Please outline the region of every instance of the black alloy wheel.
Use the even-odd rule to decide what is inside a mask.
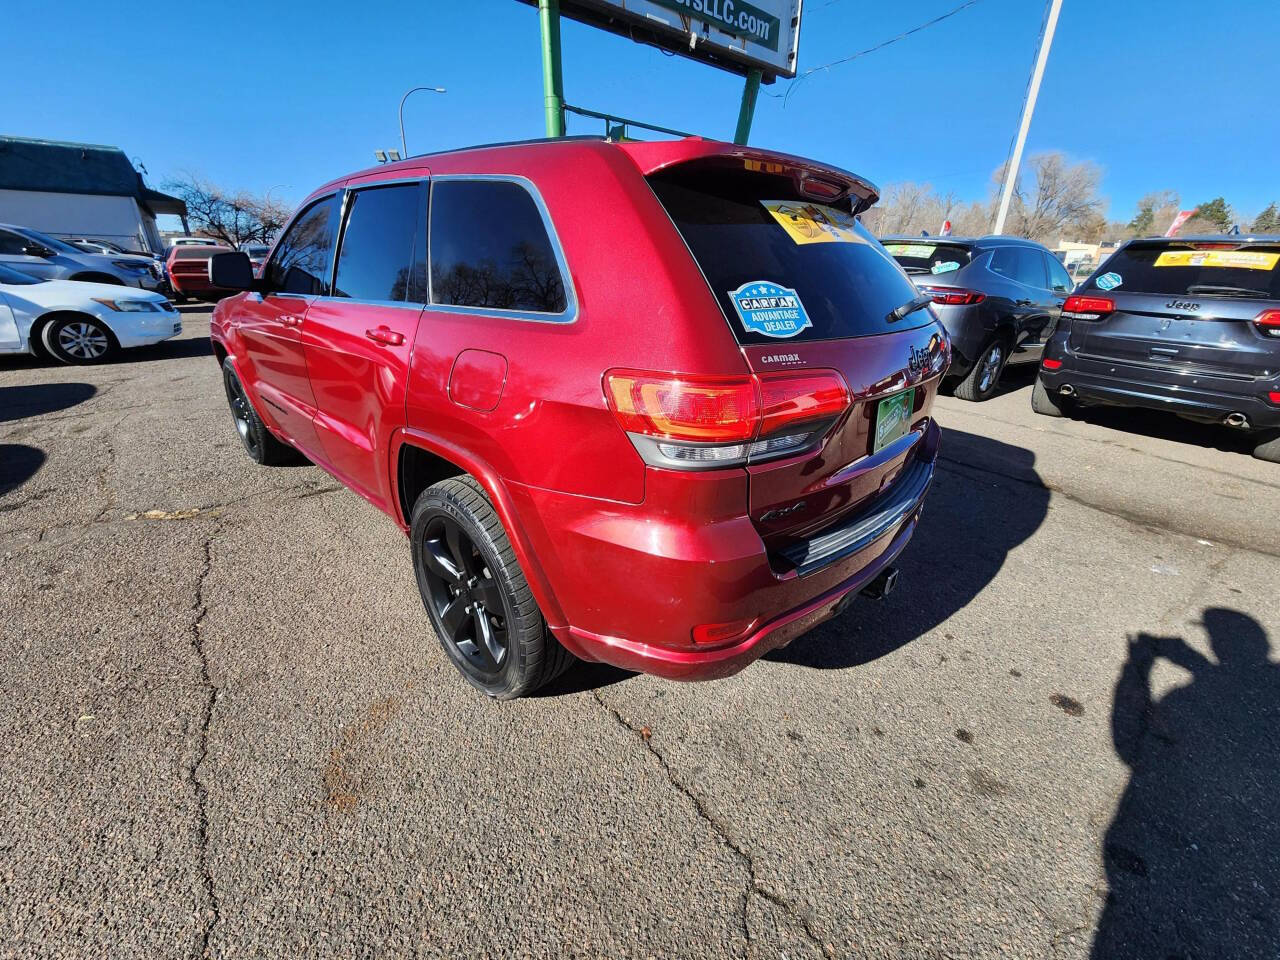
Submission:
[[[481,680],[498,677],[509,654],[506,617],[501,587],[471,537],[455,519],[445,515],[435,515],[427,524],[423,534],[422,555],[432,611],[441,626],[442,639]]]
[[[234,424],[246,450],[255,461],[261,462],[261,444],[253,423],[254,412],[246,393],[238,378],[230,368],[224,368],[224,384]]]

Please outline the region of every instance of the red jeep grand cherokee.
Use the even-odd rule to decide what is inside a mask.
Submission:
[[[674,142],[617,144],[591,138],[487,146],[409,159],[335,180],[311,194],[277,242],[259,279],[241,252],[214,258],[214,282],[243,292],[218,304],[211,332],[237,429],[254,460],[279,463],[297,449],[393,518],[409,534],[419,591],[446,653],[474,686],[499,699],[528,694],[577,657],[681,680],[727,676],[834,614],[859,590],[882,591],[915,526],[934,467],[940,431],[928,414],[950,354],[947,336],[907,277],[854,216],[878,199],[874,185],[836,167],[752,148],[693,138]]]

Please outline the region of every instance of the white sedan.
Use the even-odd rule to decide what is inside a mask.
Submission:
[[[181,314],[163,295],[134,287],[64,280],[41,280],[0,265],[0,353],[47,353],[64,363],[81,364],[104,361],[122,348],[154,344],[182,333]]]

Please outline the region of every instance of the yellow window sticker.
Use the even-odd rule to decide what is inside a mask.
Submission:
[[[886,250],[894,257],[904,257],[924,259],[930,258],[936,249],[936,245],[926,244],[891,243],[885,245]]]
[[[852,214],[824,205],[799,201],[785,201],[761,200],[762,205],[787,232],[796,244],[835,242],[862,243],[866,242],[856,231],[856,220]]]
[[[1280,261],[1280,253],[1234,250],[1230,251],[1210,250],[1180,250],[1162,252],[1156,259],[1154,267],[1213,267],[1242,269],[1273,270]]]

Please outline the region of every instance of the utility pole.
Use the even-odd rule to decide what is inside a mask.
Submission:
[[[1052,0],[1043,37],[1034,67],[1026,102],[1022,114],[1013,154],[1007,171],[997,218],[994,229],[994,234],[1001,234],[1004,228],[1031,120],[1063,0]]]
[[[543,78],[546,131],[548,137],[563,137],[565,133],[564,103],[561,52],[559,0],[538,0],[542,45]]]

